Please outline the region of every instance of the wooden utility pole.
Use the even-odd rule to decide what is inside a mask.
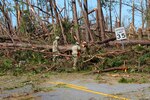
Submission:
[[[97,0],[98,10],[99,17],[99,21],[101,33],[101,39],[102,41],[105,40],[105,34],[104,30],[103,17],[102,11],[101,0]]]
[[[76,33],[77,41],[80,42],[79,30],[78,23],[77,13],[76,4],[76,0],[72,0],[73,14],[74,25],[76,28]]]

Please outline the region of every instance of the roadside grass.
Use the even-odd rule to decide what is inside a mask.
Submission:
[[[43,91],[44,92],[48,92],[54,90],[53,87],[43,87],[35,86],[37,87],[33,87],[33,91],[35,92],[39,92]]]
[[[54,87],[59,88],[69,88],[65,85],[67,84],[63,84],[62,83],[58,84]]]
[[[122,83],[134,83],[138,81],[134,79],[133,78],[129,79],[128,79],[123,77],[117,82]]]

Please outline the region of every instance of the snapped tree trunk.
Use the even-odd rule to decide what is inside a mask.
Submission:
[[[102,41],[105,40],[105,36],[104,27],[104,23],[103,25],[104,21],[103,23],[103,17],[101,4],[101,0],[97,0],[98,10],[99,17],[99,21],[101,33],[101,39]]]
[[[91,42],[95,42],[94,41],[91,30],[90,31],[89,23],[86,19],[86,15],[85,12],[82,7],[82,2],[81,4],[80,0],[78,0],[79,5],[81,9],[81,11],[83,15],[84,18],[83,19],[86,27],[88,31],[90,36]]]
[[[134,0],[132,0],[132,23],[134,27],[134,10],[135,12],[134,5]]]
[[[84,0],[84,7],[85,13],[86,17],[85,15],[86,21],[88,23],[88,27],[91,27],[89,25],[88,12],[88,7],[87,0]],[[90,41],[88,29],[87,28],[85,29],[86,33],[86,37],[85,35],[86,41],[87,42],[89,42]]]
[[[121,23],[122,13],[122,0],[120,0],[120,4],[119,13],[119,24],[118,22],[119,26],[117,27],[121,27]]]
[[[147,18],[148,16],[147,23],[147,27],[150,27],[150,18],[149,20],[150,15],[149,17],[150,13],[149,15],[150,9],[150,0],[148,0],[148,1],[147,4],[148,2],[147,7]],[[147,1],[147,0],[146,0],[146,1]]]
[[[101,36],[100,29],[99,20],[98,9],[95,9],[96,13],[96,31],[98,35],[99,33],[99,39],[102,39],[100,38]]]
[[[19,30],[20,24],[20,8],[18,2],[19,1],[15,1],[16,9],[16,13],[17,23],[17,27]]]
[[[112,5],[112,1],[110,0],[110,4],[109,9],[110,15],[109,19],[110,17],[110,30],[112,33],[112,14],[111,9]]]
[[[6,25],[8,29],[9,33],[9,35],[11,38],[13,43],[14,43],[13,36],[14,33],[11,20],[8,14],[8,10],[5,11],[4,7],[5,8],[4,4],[5,6],[5,4],[4,0],[3,1],[3,5],[0,5],[0,10],[5,18],[7,25]]]
[[[76,29],[75,28],[76,32],[77,41],[80,42],[79,30],[78,21],[77,15],[76,2],[75,0],[72,0],[73,14],[74,25]]]

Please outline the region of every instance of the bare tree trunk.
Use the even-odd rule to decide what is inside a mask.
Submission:
[[[56,30],[54,20],[53,7],[52,1],[50,0],[49,1],[50,5],[50,9],[52,17],[52,20],[53,30],[54,34]]]
[[[100,29],[99,20],[98,9],[95,9],[96,13],[96,31],[98,35],[99,33],[99,39],[102,39],[100,38],[101,36]]]
[[[20,11],[18,3],[18,1],[15,1],[16,9],[16,13],[17,17],[16,15],[17,19],[17,28],[21,27],[20,26]]]
[[[58,15],[59,19],[60,24],[59,22],[61,29],[64,41],[65,44],[67,44],[67,40],[65,35],[63,25],[62,27],[62,22],[60,18],[60,16],[59,17]]]
[[[64,0],[64,18],[67,18],[67,9],[66,4],[66,0]]]
[[[103,17],[101,4],[101,0],[97,0],[98,9],[99,17],[100,20],[99,21],[101,33],[101,39],[102,41],[105,40],[105,34],[104,30]]]
[[[4,9],[5,7],[5,0],[3,0],[3,5],[0,6],[0,10],[5,18],[9,32],[9,36],[11,37],[13,44],[14,42],[13,38],[12,38],[14,33],[11,20],[8,13],[8,10],[5,11]]]
[[[144,25],[145,21],[144,18],[145,20],[144,15],[144,9],[143,4],[143,0],[141,0],[141,7],[142,13],[141,11],[142,21],[142,28],[141,26],[142,30],[144,29]]]
[[[150,12],[150,0],[147,0],[149,1],[145,0],[147,1],[147,17],[148,17],[147,22],[147,27],[150,27],[150,18],[149,20]]]
[[[54,0],[48,0],[52,2],[55,15],[56,19],[56,21],[59,25],[59,18],[58,13],[56,8],[57,6],[56,5],[56,1]]]
[[[83,19],[86,27],[88,30],[90,36],[91,42],[95,42],[94,41],[91,30],[90,31],[89,24],[86,19],[86,15],[82,7],[82,5],[80,1],[81,0],[78,0],[79,5],[81,9],[81,11],[84,17]]]
[[[63,28],[61,20],[56,8],[57,8],[56,3],[56,1],[54,0],[53,1],[49,0],[49,1],[52,6],[53,7],[56,19],[56,22],[59,26],[60,24],[61,32],[63,37],[64,43],[67,43],[66,37],[64,33],[64,28]]]
[[[122,13],[122,0],[120,0],[120,4],[119,15],[119,27],[121,27],[121,23]]]
[[[76,1],[74,0],[72,0],[73,13],[74,26],[76,26],[76,33],[77,41],[80,42],[79,30],[78,23],[77,13],[76,8]]]
[[[88,23],[88,27],[91,27],[89,25],[88,12],[88,7],[87,0],[84,0],[84,7],[85,13],[86,17],[85,15],[86,21]],[[86,37],[85,35],[86,39],[86,42],[89,42],[90,40],[88,30],[87,28],[85,29],[86,33]]]
[[[134,0],[132,0],[132,23],[134,27],[134,10],[135,12],[134,5]]]
[[[46,12],[49,12],[48,5],[46,2]],[[46,19],[49,23],[49,16],[50,15],[46,14]],[[47,0],[47,2],[48,2],[48,1]]]
[[[110,4],[109,9],[110,15],[109,19],[110,17],[110,30],[112,33],[112,13],[111,13],[112,1],[110,0]]]

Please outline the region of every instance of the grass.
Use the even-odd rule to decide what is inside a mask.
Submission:
[[[128,79],[123,77],[117,82],[122,83],[134,83],[138,81],[134,79],[133,78],[129,79]]]
[[[53,90],[53,88],[51,87],[34,87],[33,90],[35,92],[41,92],[39,91],[48,92]]]
[[[58,84],[54,87],[61,88],[69,88],[65,85],[67,84]]]

